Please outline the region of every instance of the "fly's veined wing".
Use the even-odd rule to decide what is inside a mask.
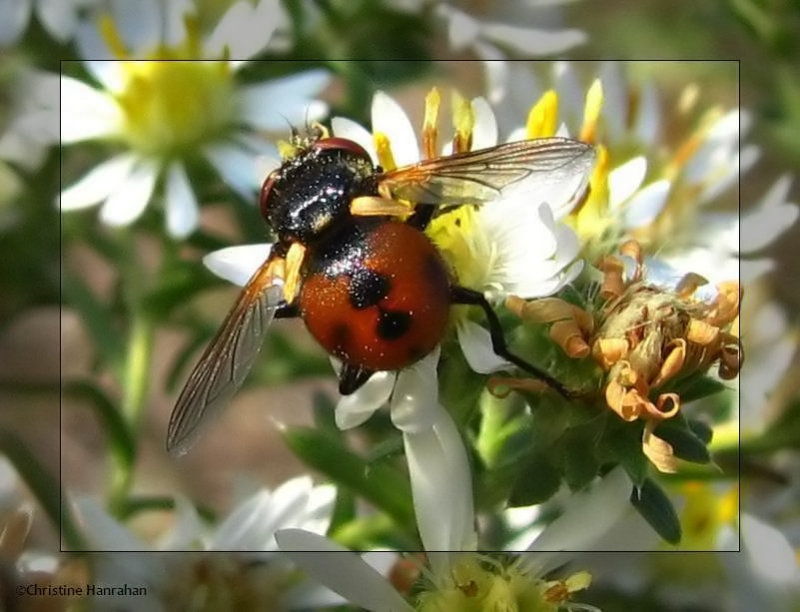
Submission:
[[[503,144],[495,147],[427,160],[388,172],[380,180],[381,186],[388,189],[394,197],[408,200],[416,204],[431,204],[445,206],[486,203],[510,192],[544,190],[554,195],[561,190],[567,199],[579,196],[585,187],[595,160],[594,147],[585,143],[565,138],[547,138]]]
[[[259,353],[266,332],[283,297],[282,287],[271,261],[267,261],[256,271],[242,291],[233,307],[190,375],[174,407],[168,427],[167,440],[167,450],[173,454],[184,454],[192,444],[201,425],[217,415],[241,385]]]

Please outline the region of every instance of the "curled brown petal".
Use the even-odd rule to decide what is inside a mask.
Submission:
[[[669,443],[655,435],[653,431],[657,423],[656,421],[648,421],[645,426],[642,439],[642,449],[644,453],[655,467],[662,473],[675,473],[677,470],[677,460],[674,455],[674,449]]]
[[[593,357],[603,369],[608,370],[628,353],[629,348],[629,344],[626,339],[618,338],[598,338],[593,345],[592,350]]]
[[[695,344],[706,346],[717,340],[720,332],[719,328],[699,319],[691,318],[687,327],[686,334],[686,339]]]
[[[494,396],[501,399],[507,397],[513,390],[517,390],[537,392],[542,392],[550,388],[545,382],[537,379],[527,378],[495,377],[491,377],[487,382],[486,386],[488,391]]]
[[[621,296],[625,289],[625,284],[623,279],[624,269],[624,264],[618,258],[611,256],[605,256],[597,267],[605,274],[600,292],[601,296],[606,299],[612,299]]]
[[[553,324],[550,331],[551,338],[559,344],[567,355],[571,358],[582,358],[588,355],[590,351],[590,347],[583,338],[581,333],[577,325],[574,320],[557,321]]]
[[[672,341],[673,348],[663,362],[659,372],[655,378],[651,383],[651,387],[657,387],[676,375],[683,367],[686,359],[686,342],[683,338],[679,338]]]
[[[684,300],[693,295],[697,288],[710,282],[704,277],[696,273],[690,272],[683,276],[679,282],[677,283],[675,292],[679,298]]]

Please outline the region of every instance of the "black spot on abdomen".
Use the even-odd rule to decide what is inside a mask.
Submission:
[[[409,329],[412,322],[412,318],[410,314],[406,312],[396,311],[381,311],[376,330],[379,337],[384,340],[394,340],[403,336]]]
[[[388,295],[391,283],[389,277],[365,267],[356,270],[351,277],[348,287],[348,294],[349,300],[352,306],[357,309],[362,309],[377,305],[379,301]]]

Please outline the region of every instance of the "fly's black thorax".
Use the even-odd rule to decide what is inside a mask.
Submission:
[[[343,150],[336,149],[320,150],[311,149],[284,163],[275,173],[265,212],[266,218],[281,241],[295,240],[307,245],[313,245],[338,226],[350,222],[349,206],[352,200],[358,196],[377,195],[377,174],[370,160]]]

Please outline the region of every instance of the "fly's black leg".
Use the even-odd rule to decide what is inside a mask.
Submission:
[[[356,391],[367,382],[374,372],[373,370],[368,370],[360,367],[347,364],[343,364],[339,376],[339,392],[343,395],[349,395]]]
[[[415,212],[407,219],[406,223],[411,226],[421,231],[422,231],[427,227],[434,215],[437,209],[436,206],[429,204],[420,204],[415,207]]]
[[[570,394],[561,383],[548,374],[519,357],[510,352],[507,346],[501,325],[497,315],[482,293],[460,286],[451,286],[451,299],[454,304],[475,305],[480,307],[484,312],[488,321],[493,350],[497,355],[545,382],[565,398],[569,398]]]
[[[288,304],[284,303],[275,310],[274,318],[278,319],[287,318],[295,318],[300,316],[300,312],[299,307],[295,304]]]

